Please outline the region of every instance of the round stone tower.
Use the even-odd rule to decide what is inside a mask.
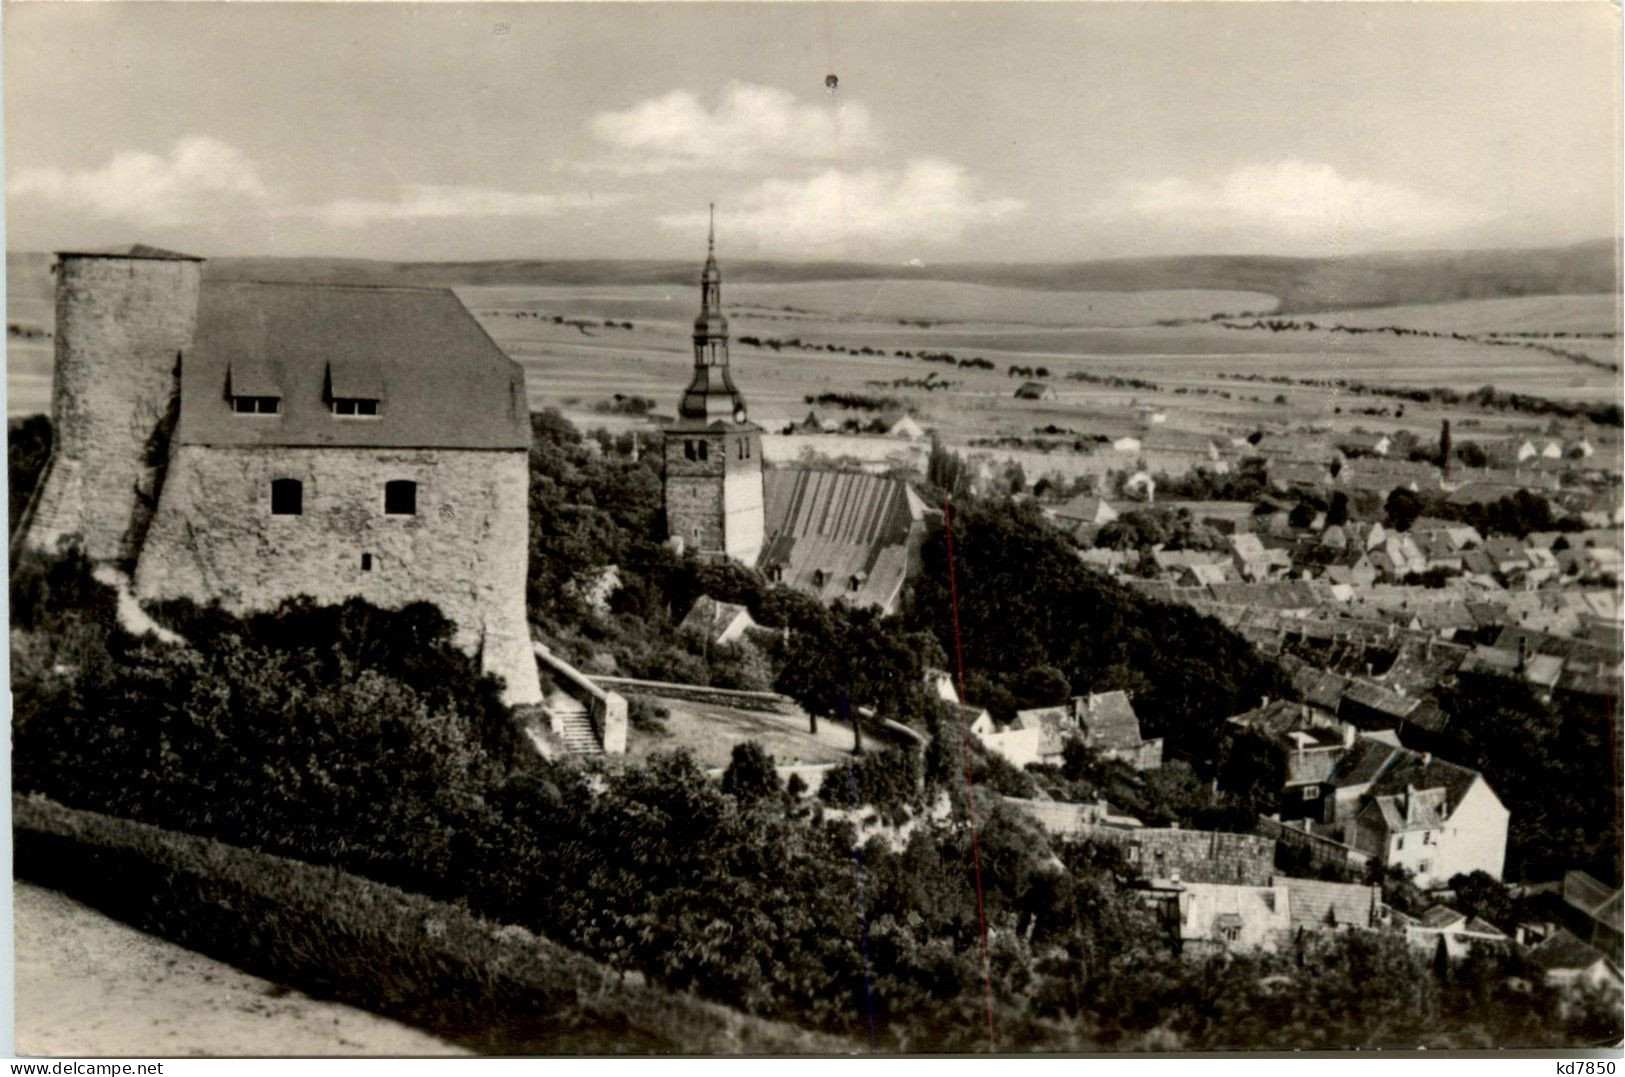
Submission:
[[[46,474],[19,526],[23,543],[30,548],[54,550],[67,541],[77,541],[93,561],[132,565],[156,503],[169,453],[169,439],[178,410],[180,366],[195,334],[202,259],[139,245],[110,252],[61,252],[56,265],[56,319],[52,409],[53,447]]]

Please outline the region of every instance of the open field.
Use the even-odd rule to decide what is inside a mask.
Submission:
[[[1532,348],[1430,337],[1225,328],[1212,315],[1268,312],[1276,300],[1260,288],[1156,288],[1133,291],[1012,287],[1018,267],[989,267],[992,283],[873,275],[858,279],[737,281],[726,263],[724,293],[734,337],[734,372],[757,421],[772,431],[806,415],[808,396],[837,391],[896,399],[954,443],[990,436],[1025,437],[1050,424],[1080,436],[1142,433],[1144,409],[1166,411],[1169,431],[1231,438],[1265,425],[1314,425],[1334,431],[1361,426],[1434,433],[1445,416],[1482,438],[1544,429],[1550,420],[1535,416],[1411,404],[1308,386],[1238,378],[1339,379],[1376,385],[1500,390],[1586,403],[1620,402],[1617,374]],[[651,281],[631,262],[617,278],[609,262],[561,284],[467,283],[456,291],[497,342],[525,367],[533,407],[557,406],[582,424],[624,429],[644,420],[596,413],[593,406],[619,393],[650,397],[657,412],[671,412],[690,371],[689,334],[698,303],[695,265],[686,267],[687,284]],[[1508,333],[1608,333],[1619,308],[1612,295],[1575,294],[1474,299],[1316,314],[1316,324],[1398,325],[1437,332]],[[50,340],[8,339],[8,412],[14,415],[49,410]],[[387,274],[383,263],[225,261],[209,272],[266,277],[358,275],[430,283],[424,266]],[[49,320],[47,261],[12,255],[9,288],[17,320]],[[1013,400],[1014,366],[1048,368],[1054,401]],[[1567,337],[1541,342],[1617,364],[1620,340]],[[951,354],[956,364],[899,356],[898,352]],[[464,267],[465,280],[488,280],[498,271]],[[1204,261],[1197,283],[1214,284],[1214,265]],[[956,365],[974,357],[993,364],[990,371]],[[1173,283],[1164,264],[1146,281]],[[1400,269],[1411,274],[1427,262],[1410,256]],[[919,388],[926,377],[947,387]],[[1225,279],[1248,284],[1246,273]]]
[[[1396,326],[1445,332],[1518,334],[1559,332],[1593,334],[1620,332],[1621,325],[1621,303],[1616,294],[1538,296],[1464,301],[1442,304],[1410,305],[1323,312],[1313,318],[1320,323],[1353,326]]]
[[[1548,248],[1363,254],[1321,258],[1217,255],[1177,256],[1066,263],[952,264],[903,266],[867,263],[726,260],[728,280],[738,285],[893,279],[948,281],[1034,291],[1129,293],[1192,289],[1254,292],[1276,297],[1282,311],[1303,312],[1513,296],[1614,293],[1619,287],[1618,255],[1612,239]],[[223,258],[212,261],[210,271],[234,279],[329,281],[447,286],[687,285],[695,278],[696,263],[685,260],[507,260],[472,262],[395,262],[337,258]],[[9,259],[44,259],[40,254],[14,254]]]
[[[23,1056],[261,1056],[364,1055],[425,1056],[469,1053],[428,1034],[354,1007],[314,999],[128,926],[55,891],[19,882],[14,887],[16,967],[16,1049]]]

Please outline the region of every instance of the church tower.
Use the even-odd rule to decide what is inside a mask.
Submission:
[[[693,331],[694,371],[680,402],[677,422],[666,429],[664,441],[664,499],[668,537],[680,539],[686,547],[704,556],[729,558],[753,566],[764,542],[764,507],[760,428],[748,421],[745,399],[733,383],[729,366],[728,328],[721,304],[721,274],[714,254],[714,211],[702,281],[702,304]]]

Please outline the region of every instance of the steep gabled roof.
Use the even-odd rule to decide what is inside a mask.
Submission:
[[[1548,972],[1586,970],[1605,957],[1603,953],[1566,930],[1561,928],[1528,952],[1527,957],[1532,963]]]
[[[1131,750],[1139,748],[1142,742],[1138,719],[1126,694],[1120,690],[1105,693],[1092,694],[1079,701],[1078,717],[1086,733],[1087,743],[1092,747],[1109,750]]]
[[[1070,724],[1066,706],[1058,706],[1017,711],[1015,725],[1023,729],[1036,729],[1040,730],[1039,752],[1042,756],[1060,753]]]
[[[778,567],[783,581],[828,601],[840,599],[856,604],[891,608],[914,564],[914,545],[923,532],[924,505],[908,484],[898,479],[858,472],[813,468],[769,468],[763,471],[766,539],[757,563],[759,568]]]
[[[1274,886],[1287,888],[1292,926],[1319,929],[1332,926],[1349,926],[1357,928],[1375,927],[1382,905],[1380,888],[1375,886],[1329,882],[1311,879],[1276,876],[1271,880]]]
[[[176,437],[179,443],[222,446],[525,449],[530,445],[529,408],[522,369],[502,352],[450,290],[247,282],[207,282],[202,286],[194,345],[181,364],[181,411]],[[332,413],[335,382],[375,387],[382,395],[377,416],[345,418]],[[235,415],[228,394],[234,381],[263,389],[275,386],[282,402],[276,415]]]
[[[1370,792],[1375,797],[1403,797],[1409,789],[1419,795],[1412,798],[1412,810],[1406,820],[1412,826],[1438,826],[1437,822],[1428,822],[1434,815],[1430,796],[1422,796],[1437,790],[1442,794],[1438,817],[1442,820],[1452,816],[1470,788],[1481,776],[1474,770],[1427,755],[1401,748],[1373,783]]]

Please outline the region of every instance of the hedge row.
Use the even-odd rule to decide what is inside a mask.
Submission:
[[[462,1046],[487,1054],[824,1054],[851,1051],[844,1041],[745,1015],[684,995],[659,990],[517,927],[492,925],[459,908],[345,873],[124,819],[70,809],[39,795],[12,797],[17,877],[59,890],[143,930],[321,998],[352,1004],[408,1023]]]

